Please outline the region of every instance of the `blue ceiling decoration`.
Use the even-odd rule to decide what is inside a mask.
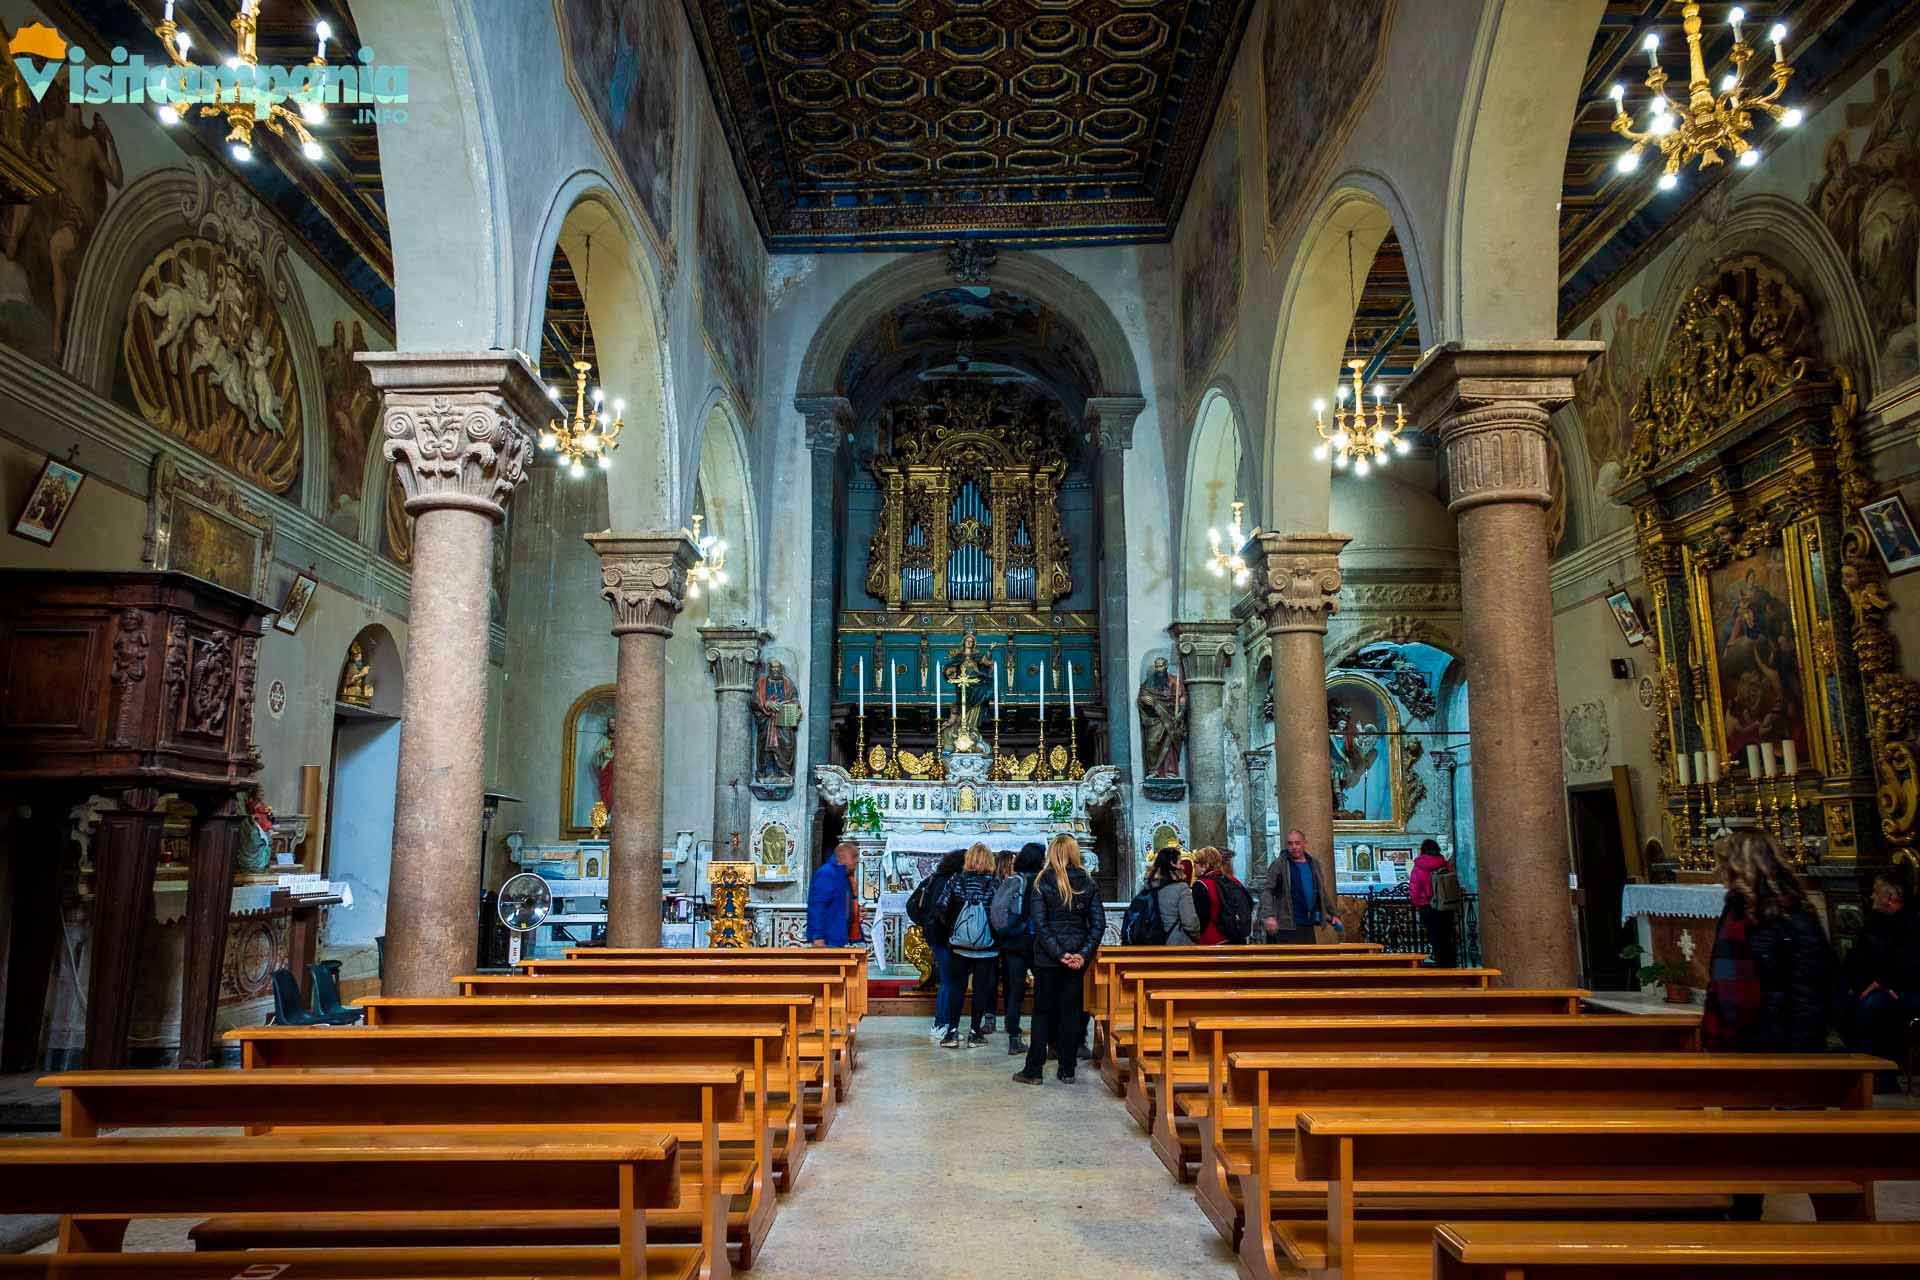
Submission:
[[[930,248],[965,232],[1027,247],[1165,241],[1172,233],[1247,21],[1251,0],[684,0],[719,114],[759,224],[773,252]]]

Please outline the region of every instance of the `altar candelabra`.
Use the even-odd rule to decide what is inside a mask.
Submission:
[[[1044,702],[1039,714],[1038,739],[1038,751],[1036,765],[1033,777],[1035,781],[1052,781],[1052,773],[1049,765],[1044,706]]]
[[[1070,739],[1069,746],[1069,758],[1065,776],[1065,780],[1078,781],[1084,777],[1086,771],[1077,754],[1077,716],[1070,715],[1069,726]]]
[[[870,773],[866,760],[866,745],[864,731],[864,709],[856,716],[857,732],[856,750],[849,772],[850,776],[856,779],[867,779]]]

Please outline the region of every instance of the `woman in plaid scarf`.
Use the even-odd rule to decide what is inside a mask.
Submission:
[[[1761,1053],[1816,1052],[1825,1050],[1833,979],[1833,957],[1825,932],[1808,905],[1805,888],[1785,862],[1779,845],[1763,831],[1741,830],[1724,837],[1717,854],[1727,893],[1710,961],[1702,1040],[1708,1051]]]

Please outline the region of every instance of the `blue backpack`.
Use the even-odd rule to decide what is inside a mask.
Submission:
[[[969,955],[990,955],[997,949],[986,902],[968,902],[963,905],[954,923],[948,943],[955,951]]]

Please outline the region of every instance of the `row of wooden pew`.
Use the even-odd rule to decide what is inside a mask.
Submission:
[[[515,975],[462,975],[447,998],[371,997],[365,1026],[236,1029],[241,1070],[70,1072],[41,1081],[61,1092],[61,1136],[0,1143],[0,1203],[10,1212],[62,1214],[56,1253],[0,1258],[0,1280],[11,1275],[314,1278],[524,1276],[633,1280],[720,1280],[754,1265],[784,1194],[797,1183],[810,1144],[824,1140],[851,1089],[866,995],[866,952],[851,948],[750,951],[602,950],[527,965]],[[194,1218],[192,1253],[121,1252],[132,1219]]]
[[[1264,1280],[1302,1270],[1319,1280],[1654,1277],[1920,1275],[1920,1224],[1874,1222],[1876,1182],[1920,1179],[1920,1112],[1873,1110],[1872,1076],[1893,1064],[1859,1055],[1711,1055],[1700,1052],[1697,1017],[1595,1012],[1583,990],[1496,987],[1497,970],[1438,969],[1362,942],[1310,947],[1105,948],[1084,974],[1102,1080],[1120,1097],[1173,1177],[1194,1184],[1197,1203],[1250,1275]],[[1818,1223],[1734,1223],[1766,1194],[1810,1195]]]

